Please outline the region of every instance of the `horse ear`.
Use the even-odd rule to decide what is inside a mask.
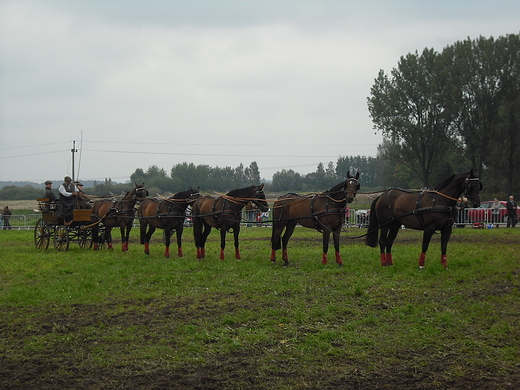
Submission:
[[[474,176],[474,169],[472,168],[469,173],[469,178],[473,178]]]
[[[261,185],[259,187],[260,190],[263,190],[265,183],[261,183]]]
[[[347,171],[347,179],[351,178],[350,171]]]
[[[358,171],[355,178],[357,181],[359,179],[360,175],[359,171]]]

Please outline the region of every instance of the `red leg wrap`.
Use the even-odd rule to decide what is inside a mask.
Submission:
[[[426,254],[423,252],[422,252],[419,259],[419,267],[424,267],[425,265],[425,258]]]
[[[276,260],[276,250],[272,249],[270,259],[273,262],[277,261]]]
[[[338,250],[335,254],[336,259],[336,263],[340,265],[344,264],[343,263],[341,257],[341,255],[339,251]]]
[[[164,254],[165,258],[169,258],[170,256],[170,252],[169,247],[167,247],[165,248],[165,252]]]
[[[386,260],[387,266],[392,266],[393,264],[392,253],[387,253],[386,256]]]
[[[441,258],[441,264],[444,268],[448,268],[447,261],[447,257],[446,255],[442,255]]]
[[[108,243],[108,245],[107,243],[108,249],[113,250],[113,246],[112,243]]]
[[[236,248],[235,251],[235,258],[237,259],[241,259],[240,251],[239,248]]]
[[[196,257],[198,259],[196,260],[201,259],[201,249],[197,247]]]
[[[288,261],[288,256],[287,249],[282,249],[282,258],[284,261]]]
[[[182,247],[178,247],[178,257],[183,258],[184,256],[183,252]]]
[[[322,263],[323,265],[327,264],[327,253],[323,253],[322,258]]]
[[[96,241],[96,243],[94,243],[94,250],[99,250],[99,245]]]
[[[220,259],[223,260],[225,259],[224,250],[225,249],[221,249],[220,254]]]
[[[385,253],[381,253],[381,264],[382,266],[386,266],[387,264],[386,255]]]
[[[144,246],[144,253],[148,255],[150,254],[149,247],[149,243],[145,243]]]

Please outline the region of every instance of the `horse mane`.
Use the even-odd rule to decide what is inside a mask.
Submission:
[[[188,195],[192,195],[191,194],[190,190],[186,190],[174,194],[169,198],[172,199],[180,199],[185,198],[190,196]]]
[[[230,191],[226,194],[227,196],[240,198],[241,197],[249,197],[251,194],[255,186],[253,185],[254,186],[244,187],[245,188],[234,189]]]
[[[460,174],[456,175],[454,174],[449,177],[445,179],[440,183],[434,187],[435,190],[439,190],[445,188],[454,180],[456,176],[462,175],[466,175],[468,173],[462,173],[464,174]]]
[[[323,192],[324,193],[328,193],[337,192],[341,190],[345,185],[345,181],[339,183],[330,189]]]

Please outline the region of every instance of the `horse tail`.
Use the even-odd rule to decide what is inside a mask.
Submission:
[[[371,203],[370,216],[368,230],[365,243],[368,246],[372,247],[376,247],[378,243],[379,226],[379,222],[377,216],[376,207],[379,197],[378,197]]]

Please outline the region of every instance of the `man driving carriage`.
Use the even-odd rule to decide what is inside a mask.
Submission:
[[[78,194],[72,180],[69,176],[65,176],[64,181],[60,186],[58,190],[59,194],[59,198],[58,217],[63,218],[66,225],[72,222],[73,216],[73,212]]]
[[[77,198],[77,205],[79,209],[90,209],[93,207],[92,206],[88,197],[83,191],[83,185],[80,181],[75,181],[76,190],[78,195]]]

